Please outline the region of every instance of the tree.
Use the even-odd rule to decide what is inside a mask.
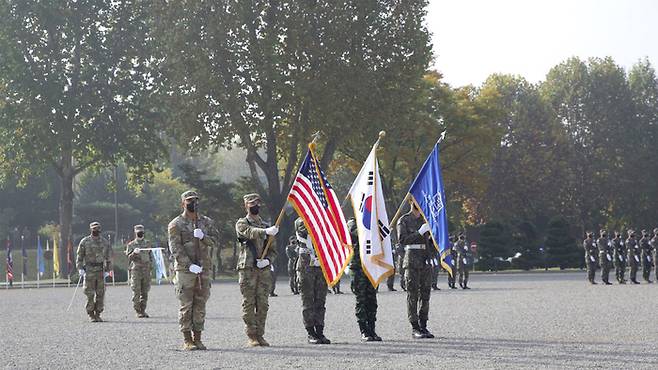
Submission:
[[[480,269],[498,271],[501,264],[501,260],[509,257],[511,253],[511,236],[508,229],[500,222],[493,221],[483,225],[480,235],[480,241],[478,245],[478,254]]]
[[[577,245],[576,241],[571,235],[570,225],[564,217],[554,217],[549,222],[544,246],[547,256],[549,266],[557,266],[562,269],[581,266],[580,262],[583,255]]]
[[[157,61],[149,55],[151,40],[147,16],[149,12],[145,2],[116,1],[108,0],[46,2],[30,0],[5,0],[0,3],[0,84],[0,98],[4,103],[0,110],[0,171],[5,176],[15,176],[23,186],[31,174],[41,174],[48,168],[54,169],[60,181],[59,214],[61,245],[66,245],[71,235],[74,193],[72,188],[75,176],[86,170],[115,166],[122,161],[128,168],[136,181],[144,180],[152,170],[155,161],[167,153],[159,135],[158,121],[149,101],[156,90],[154,83],[159,78],[155,74]]]
[[[526,270],[528,270],[542,266],[543,266],[542,254],[539,248],[539,236],[535,227],[531,222],[523,221],[514,225],[512,233],[513,247],[513,252],[522,254],[519,257],[512,260],[512,266]]]
[[[326,167],[347,136],[346,132],[354,132],[373,124],[385,127],[391,122],[402,124],[399,113],[417,109],[417,86],[430,61],[429,33],[423,23],[427,1],[417,0],[400,2],[360,1],[305,1],[289,2],[267,1],[211,1],[194,3],[178,0],[157,5],[158,34],[165,64],[165,77],[172,89],[165,94],[173,129],[171,135],[192,150],[203,149],[209,145],[238,146],[246,150],[252,190],[259,192],[269,207],[273,219],[282,205],[306,150],[306,144],[314,132],[321,131],[324,135],[319,147],[322,165]]]

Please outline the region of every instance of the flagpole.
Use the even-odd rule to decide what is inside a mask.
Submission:
[[[267,240],[266,245],[261,256],[261,259],[265,258],[266,255],[272,243],[275,238],[274,236],[269,236]],[[275,223],[274,226],[279,226],[282,220],[285,210],[287,199],[285,200],[281,210],[279,213]],[[309,145],[308,144],[309,150],[313,145],[314,147],[320,135],[319,131],[313,135],[313,139]]]
[[[21,289],[24,289],[25,272],[26,264],[27,266],[26,260],[26,256],[24,242],[24,235],[21,235],[21,250],[22,260],[22,264],[21,283]]]
[[[37,288],[39,288],[40,284],[40,276],[41,272],[40,265],[39,248],[40,242],[40,237],[37,233]],[[43,258],[43,250],[41,250],[42,254],[41,258]]]
[[[397,220],[400,216],[402,209],[407,202],[410,196],[411,195],[408,191],[405,197],[398,208],[394,216],[391,220],[389,226],[390,230],[394,227]],[[443,141],[445,137],[446,133],[445,129],[441,134],[435,145],[437,145]],[[416,177],[412,183],[413,184],[418,176],[418,174],[417,173]]]

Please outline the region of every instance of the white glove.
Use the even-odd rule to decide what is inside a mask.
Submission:
[[[103,277],[106,278],[110,276],[110,273],[108,272],[104,272]]]
[[[262,269],[266,267],[270,264],[270,261],[267,259],[257,259],[256,262],[256,266],[260,269]]]
[[[638,256],[634,256],[634,257],[636,261],[636,262],[640,262]]]
[[[195,264],[191,264],[189,268],[189,271],[195,274],[198,274],[202,272],[202,267]]]
[[[612,261],[612,259],[610,255],[611,254],[606,254],[606,256],[608,260],[608,261]]]
[[[645,256],[647,257],[647,261],[650,262],[651,262],[652,258],[651,260],[651,256]]]
[[[463,258],[462,262],[463,260],[463,264],[467,264],[467,259],[465,258]]]
[[[595,258],[592,256],[590,256],[590,260],[593,262],[595,262]]]
[[[203,239],[204,238],[204,234],[202,230],[200,228],[196,228],[195,230],[194,228],[194,237],[199,239]]]
[[[423,235],[424,234],[430,230],[429,224],[425,223],[418,229],[419,234]]]
[[[624,261],[623,256],[619,255],[618,257],[619,261],[623,262]]]
[[[137,254],[141,253],[140,252],[140,248],[134,248],[133,252]]]
[[[265,233],[268,235],[272,236],[276,235],[279,231],[279,228],[275,225],[270,227],[269,227],[265,229]]]
[[[80,269],[79,272],[79,276],[84,277],[86,275],[86,271],[84,269]]]

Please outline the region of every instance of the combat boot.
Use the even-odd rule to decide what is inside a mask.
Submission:
[[[634,284],[640,284],[637,280],[633,279],[631,279],[631,282]]]
[[[370,333],[374,341],[382,341],[382,338],[376,334],[375,327],[375,321],[368,321],[368,326],[370,330]]]
[[[435,337],[427,328],[427,321],[425,320],[421,320],[420,323],[420,330],[421,332],[424,336],[424,338],[435,338]]]
[[[308,334],[307,339],[309,344],[320,344],[320,341],[316,334],[315,329],[313,326],[308,326],[307,328],[306,326],[307,334]]]
[[[184,339],[183,350],[188,351],[198,350],[198,348],[195,344],[192,338],[192,335],[190,331],[184,331],[183,333]]]
[[[465,290],[469,290],[472,289],[467,286],[467,282],[464,282],[463,285],[463,289]]]
[[[412,323],[412,338],[415,339],[421,339],[426,338],[424,334],[422,332],[417,322],[413,322],[415,323]]]
[[[262,335],[258,336],[257,335],[257,340],[260,346],[263,346],[266,347],[271,345],[266,341]]]
[[[247,345],[251,347],[255,347],[260,346],[260,342],[258,341],[258,337],[255,335],[248,335],[248,338]]]
[[[193,342],[197,349],[202,350],[207,350],[207,347],[202,343],[201,338],[201,331],[194,331],[193,334]]]
[[[315,327],[315,331],[317,335],[318,341],[319,339],[319,344],[331,344],[331,342],[323,333],[324,326],[320,325],[316,326]],[[340,292],[336,294],[342,294]]]
[[[376,341],[375,340],[373,336],[367,323],[368,322],[362,321],[358,321],[359,328],[361,333],[361,341],[368,342]]]
[[[95,319],[96,321],[94,322],[103,322],[103,320],[100,316],[100,313],[99,312],[95,312],[94,317],[95,315]]]
[[[92,322],[98,322],[96,318],[95,313],[90,313],[88,314],[89,316],[89,321]]]

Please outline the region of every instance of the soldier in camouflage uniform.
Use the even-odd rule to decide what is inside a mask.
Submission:
[[[218,234],[212,219],[199,214],[198,209],[199,196],[193,191],[186,191],[181,196],[181,206],[183,213],[172,220],[168,226],[168,236],[169,248],[174,259],[175,279],[175,289],[176,295],[180,302],[179,317],[179,326],[184,338],[183,350],[206,350],[205,346],[201,340],[201,333],[204,329],[206,310],[206,303],[210,295],[212,264],[210,254],[210,249],[218,245]]]
[[[326,308],[325,306],[328,289],[322,270],[310,237],[302,219],[298,217],[295,221],[295,227],[297,238],[300,243],[298,250],[299,256],[297,268],[299,279],[302,303],[302,312],[303,322],[308,335],[308,342],[312,344],[331,344],[330,340],[323,334]]]
[[[611,241],[613,249],[614,254],[613,258],[614,258],[615,273],[617,281],[621,284],[626,284],[625,276],[626,262],[626,248],[620,232],[615,232],[615,236]]]
[[[605,230],[600,230],[600,236],[597,240],[596,243],[599,253],[599,264],[601,268],[601,276],[602,280],[605,285],[613,285],[609,281],[609,274],[611,266],[613,259],[612,254],[613,254],[611,241],[608,239],[607,234]]]
[[[450,246],[451,244],[450,252],[452,264],[451,265],[450,271],[447,271],[448,285],[450,289],[458,289],[456,288],[457,262],[457,252],[455,238],[454,234],[449,237]]]
[[[294,295],[299,295],[299,287],[297,274],[296,267],[297,261],[299,257],[298,252],[298,243],[295,236],[291,236],[289,239],[289,243],[286,247],[286,254],[288,258],[288,264],[287,269],[289,276],[289,283],[291,291]]]
[[[630,269],[629,275],[630,279],[633,284],[640,284],[636,279],[637,274],[641,261],[641,250],[633,230],[628,231],[629,236],[626,241],[627,255],[627,259]]]
[[[457,256],[456,263],[457,267],[459,284],[462,289],[471,289],[466,285],[468,284],[469,272],[470,267],[472,258],[470,249],[468,245],[465,240],[465,236],[462,234],[460,234],[458,240],[455,244],[455,248],[457,252]]]
[[[588,280],[591,284],[596,285],[595,278],[595,273],[597,265],[596,262],[596,254],[597,254],[595,242],[593,238],[593,232],[587,232],[587,237],[583,242],[583,247],[585,251],[585,263],[587,268],[587,272]]]
[[[91,322],[103,322],[100,316],[104,309],[105,279],[111,270],[111,248],[108,240],[101,236],[101,226],[99,222],[91,222],[90,227],[91,235],[86,236],[81,240],[77,249],[77,253],[76,266],[79,271],[80,276],[84,278],[84,292],[87,297],[86,310]]]
[[[399,243],[405,246],[405,256],[403,264],[405,271],[405,283],[407,290],[407,304],[408,318],[412,328],[412,338],[417,339],[434,337],[427,328],[431,289],[432,269],[431,260],[434,256],[434,247],[430,239],[429,226],[424,220],[413,200],[410,200],[411,210],[400,218],[397,226]]]
[[[652,280],[650,280],[650,275],[652,267],[652,246],[650,242],[650,238],[649,234],[646,230],[642,230],[642,237],[639,243],[641,250],[641,254],[643,273],[643,277],[644,281],[648,283],[652,283]]]
[[[654,228],[656,229],[653,229],[653,238],[651,238],[651,246],[653,249],[653,260],[654,274],[653,276],[658,278],[658,228]]]
[[[132,300],[135,311],[138,318],[148,318],[149,316],[145,311],[148,299],[148,294],[151,284],[151,267],[154,263],[153,254],[149,251],[143,251],[143,249],[152,247],[150,241],[144,239],[144,225],[134,225],[135,239],[127,244],[125,253],[130,263],[130,285],[133,292]]]
[[[350,262],[349,267],[352,274],[352,278],[351,287],[356,299],[355,312],[361,335],[361,340],[366,342],[379,341],[383,340],[375,331],[375,326],[377,310],[377,290],[372,284],[364,272],[361,262],[359,247],[359,241],[356,222],[354,218],[350,218],[347,223],[350,232],[354,250],[353,256]]]
[[[248,346],[270,346],[264,338],[265,325],[269,306],[268,300],[272,282],[272,276],[269,264],[276,259],[276,248],[274,239],[266,252],[265,249],[268,237],[274,237],[280,229],[276,225],[272,226],[260,217],[261,197],[254,193],[243,196],[245,209],[247,213],[245,217],[239,219],[236,224],[236,233],[240,245],[237,266],[240,290],[243,297],[242,304],[242,317],[245,324],[245,329],[248,339]]]

